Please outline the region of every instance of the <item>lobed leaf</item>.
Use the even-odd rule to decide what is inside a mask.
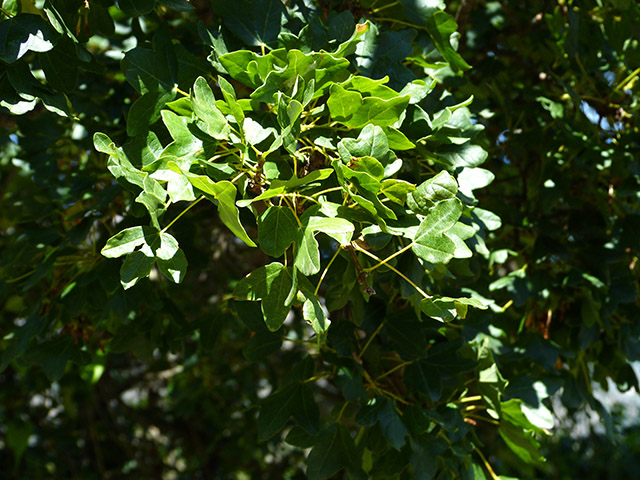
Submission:
[[[264,252],[273,257],[279,257],[283,255],[285,251],[293,242],[296,236],[298,229],[298,225],[295,217],[288,207],[273,206],[266,210],[262,216],[258,226],[258,240],[260,247]]]

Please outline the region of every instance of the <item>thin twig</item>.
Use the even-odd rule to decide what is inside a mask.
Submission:
[[[433,298],[425,292],[411,280],[401,272],[391,265],[387,265],[387,267],[398,275],[406,281],[416,289],[423,297],[428,299]],[[382,259],[360,247],[356,244],[353,244],[355,249],[361,252],[378,261],[378,262],[382,262]]]
[[[414,243],[413,242],[408,245],[397,251],[393,254],[388,257],[377,264],[371,267],[363,268],[363,271],[368,272],[372,271],[382,266],[387,264],[392,259],[408,250],[412,247]]]
[[[322,273],[317,285],[314,291],[314,295],[317,296],[320,287],[330,267],[337,257],[340,251],[340,246],[338,246],[335,253],[334,254],[327,265]]]
[[[477,446],[473,446],[475,451],[481,459],[486,469],[490,475],[492,479],[493,480],[499,480],[499,476],[494,472],[491,466],[485,457],[480,450],[479,450]]]
[[[162,229],[160,233],[164,233],[165,232],[182,216],[194,206],[198,203],[203,199],[205,198],[204,195],[203,195],[190,204],[189,206],[173,219],[167,226]]]
[[[388,371],[382,374],[375,379],[376,382],[381,379],[391,374],[399,369],[411,364],[415,361],[413,360],[409,361],[406,361],[394,367]]]
[[[380,324],[377,328],[369,338],[362,350],[359,353],[357,357],[360,360],[373,340],[381,330],[385,323],[386,318]]]

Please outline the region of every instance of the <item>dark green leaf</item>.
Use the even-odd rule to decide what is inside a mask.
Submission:
[[[273,353],[279,350],[282,345],[282,340],[280,336],[268,331],[261,330],[254,333],[251,337],[247,345],[243,349],[243,353],[246,358],[252,362],[256,362]]]
[[[349,468],[359,472],[360,468],[360,456],[348,431],[343,425],[338,424],[330,427],[322,431],[318,440],[311,451],[307,459],[307,469],[306,474],[310,480],[325,480],[331,477],[343,468]]]
[[[62,376],[69,361],[80,365],[86,364],[89,360],[89,355],[81,350],[79,345],[75,344],[72,335],[61,335],[53,339],[48,340],[31,348],[26,354],[25,359],[29,362],[41,365],[44,369],[46,374],[51,381],[58,381]]]
[[[360,425],[369,426],[379,422],[384,434],[387,439],[397,451],[406,443],[405,437],[410,435],[404,424],[400,415],[396,410],[391,400],[385,397],[378,397],[369,401],[367,405],[361,408],[356,417],[356,422]]]
[[[367,393],[361,375],[346,367],[342,367],[338,371],[335,378],[336,385],[341,389],[346,400],[350,402],[353,402],[357,400],[366,401],[367,397]]]
[[[0,60],[7,63],[11,63],[21,58],[30,51],[39,52],[47,52],[53,49],[58,37],[56,33],[47,22],[37,15],[23,13],[11,18],[0,22]]]
[[[239,212],[236,206],[235,201],[237,191],[235,185],[228,181],[214,182],[211,178],[201,175],[197,175],[183,172],[175,162],[168,162],[168,167],[172,170],[185,176],[193,186],[205,193],[214,197],[216,201],[221,220],[234,234],[249,246],[255,247],[256,245],[248,236],[239,219]]]
[[[62,37],[54,49],[40,55],[39,60],[46,77],[48,85],[57,90],[67,93],[75,90],[78,79],[78,61],[75,44],[67,37]]]
[[[406,367],[404,375],[404,381],[418,392],[428,395],[432,401],[436,402],[441,398],[443,385],[442,380],[443,376],[442,372],[435,370],[432,366],[425,362],[417,361]]]
[[[184,12],[189,12],[193,11],[195,7],[187,0],[158,0],[158,4],[159,3],[175,11]]]
[[[290,383],[273,393],[262,402],[260,412],[258,419],[258,425],[260,440],[267,440],[281,431],[293,414],[297,407],[296,403],[299,399],[300,383]]]
[[[291,308],[285,304],[292,285],[292,279],[287,269],[278,263],[271,263],[254,271],[238,283],[234,291],[234,295],[253,301],[261,300],[265,323],[270,331],[275,331],[280,328]]]
[[[300,383],[297,393],[296,405],[293,414],[296,421],[309,433],[314,434],[318,432],[319,428],[319,409],[313,396],[312,390],[307,383]]]
[[[137,16],[149,13],[155,8],[155,0],[118,0],[117,4],[120,9],[125,13],[130,16]]]
[[[285,438],[285,442],[291,445],[295,446],[299,448],[309,448],[313,447],[316,442],[316,437],[310,434],[305,430],[299,426],[294,426],[289,432]]]
[[[153,253],[148,246],[144,245],[142,250],[128,254],[120,270],[121,279],[121,283],[124,289],[128,289],[132,287],[142,279],[149,276],[154,265],[155,261]]]
[[[450,41],[450,36],[457,30],[458,26],[452,16],[443,11],[436,11],[432,16],[428,18],[426,24],[427,30],[439,51],[444,58],[451,66],[454,71],[465,70],[471,68],[457,52],[452,47]]]
[[[280,0],[259,0],[255,1],[241,0],[233,3],[223,0],[212,0],[212,9],[221,16],[226,27],[230,30],[248,45],[256,46],[270,44],[277,39],[281,26],[281,18],[284,13],[284,6]]]
[[[41,333],[47,324],[46,318],[39,316],[28,318],[25,323],[13,331],[13,337],[8,346],[6,346],[2,352],[2,360],[0,364],[0,372],[4,371],[13,359],[17,356],[23,354],[31,340],[37,335]]]
[[[385,323],[385,329],[397,346],[397,350],[404,356],[411,358],[416,358],[421,357],[426,353],[427,347],[427,340],[422,331],[423,325],[416,317],[414,311],[401,311],[388,318],[390,319]]]
[[[54,93],[49,89],[45,87],[34,77],[33,73],[26,62],[16,62],[7,68],[8,77],[11,85],[22,99],[29,101],[36,99],[40,99],[47,110],[51,111],[61,116],[70,116],[69,103],[65,95],[61,93]]]
[[[300,425],[311,434],[317,432],[319,425],[319,411],[310,389],[305,383],[293,382],[285,385],[262,402],[258,424],[261,440],[267,440],[283,429],[289,419],[293,416]]]
[[[173,90],[168,92],[163,92],[149,91],[136,100],[131,107],[128,113],[127,120],[127,133],[130,137],[142,134],[148,131],[149,127],[160,118],[161,111],[165,104],[175,98],[175,93]]]
[[[154,51],[150,49],[142,47],[137,47],[126,52],[124,59],[122,61],[122,69],[128,81],[139,93],[143,94],[152,91],[159,91],[168,92],[173,90],[176,82],[176,71],[172,69],[169,59],[170,53],[163,51]],[[152,3],[156,0],[150,0]]]
[[[412,450],[410,460],[413,472],[417,480],[431,480],[434,476],[437,470],[438,464],[438,457],[442,450],[442,448],[438,442],[433,440],[428,441],[422,440],[418,442],[411,442]],[[473,480],[480,480],[479,477]]]
[[[283,255],[285,251],[293,242],[296,236],[298,229],[296,218],[288,207],[272,206],[262,216],[258,226],[258,240],[261,248],[264,252],[273,257],[279,257]]]

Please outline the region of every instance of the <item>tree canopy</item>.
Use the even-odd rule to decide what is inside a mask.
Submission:
[[[640,390],[631,362],[640,360],[639,284],[640,192],[639,96],[640,56],[640,5],[628,0],[544,1],[344,0],[4,0],[0,6],[0,465],[14,478],[441,479],[569,478],[566,469],[544,458],[561,450],[545,448],[557,422],[557,410],[598,412],[612,440],[616,424],[593,392],[594,385]]]

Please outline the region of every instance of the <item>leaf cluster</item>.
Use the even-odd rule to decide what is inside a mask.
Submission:
[[[0,394],[7,449],[0,461],[21,478],[82,475],[155,477],[207,471],[224,478],[509,478],[495,473],[552,474],[541,452],[555,422],[549,397],[555,394],[570,411],[588,406],[606,416],[606,410],[593,395],[592,382],[639,388],[629,362],[638,360],[638,170],[637,114],[638,6],[624,1],[546,6],[513,2],[369,1],[138,1],[5,1],[0,4],[0,205],[1,384],[17,386]]]

